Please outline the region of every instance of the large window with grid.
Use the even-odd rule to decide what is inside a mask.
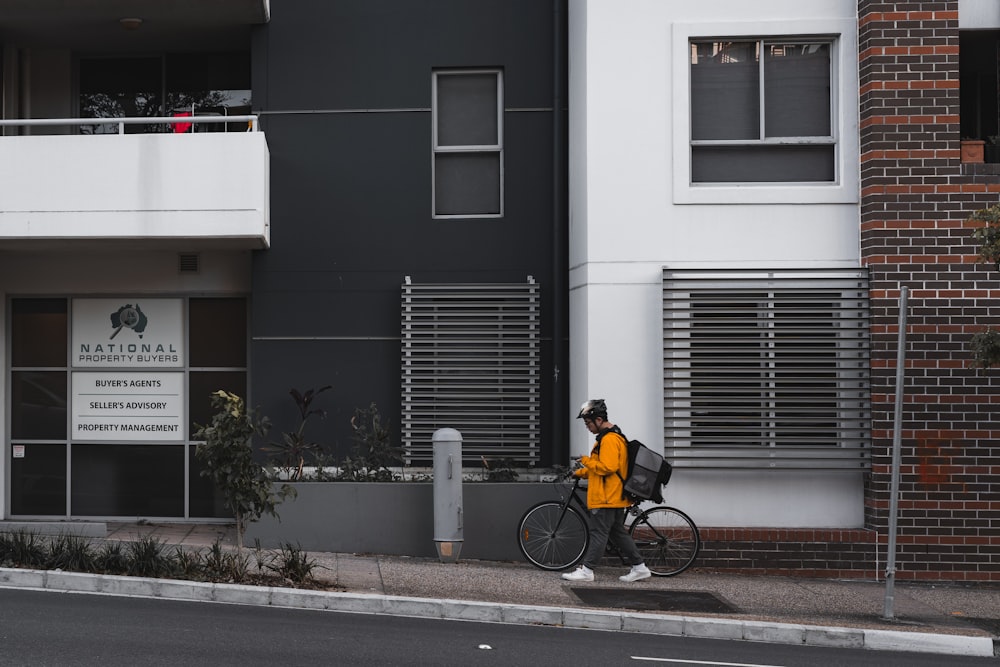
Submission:
[[[760,39],[737,38],[731,40],[697,39],[690,41],[691,129],[691,179],[693,183],[770,182],[831,182],[836,179],[833,110],[834,83],[831,54],[833,44],[829,39],[801,38]]]
[[[190,434],[213,417],[209,394],[220,389],[247,396],[247,301],[244,297],[153,298],[135,300],[126,298],[19,297],[8,300],[9,368],[9,447],[4,448],[10,473],[10,514],[19,518],[44,517],[223,518],[232,516],[209,478],[203,477]],[[152,342],[157,332],[167,329],[180,332],[177,352]],[[79,343],[82,325],[93,326],[98,343]],[[173,313],[169,322],[155,312]]]
[[[670,65],[673,95],[671,127],[672,197],[674,204],[791,204],[858,203],[860,175],[857,112],[859,102],[857,20],[846,13],[841,17],[776,20],[715,20],[708,22],[675,22],[671,28]]]
[[[503,212],[503,78],[500,70],[449,70],[434,72],[432,78],[432,172],[433,176],[432,213],[434,218],[450,218],[501,217]]]
[[[676,461],[699,467],[840,469],[857,470],[867,467],[870,421],[867,279],[862,270],[781,272],[664,270],[664,363],[666,446]]]

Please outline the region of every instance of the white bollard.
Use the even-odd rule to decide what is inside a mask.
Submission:
[[[440,562],[447,563],[457,562],[464,539],[462,492],[462,438],[460,432],[451,428],[442,428],[433,433],[433,484],[434,506],[434,539]]]

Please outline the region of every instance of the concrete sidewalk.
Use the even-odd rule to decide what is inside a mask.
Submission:
[[[1000,633],[1000,586],[895,583],[894,620],[884,620],[885,583],[705,573],[694,570],[672,578],[654,577],[631,585],[617,581],[624,568],[599,568],[595,582],[572,583],[562,580],[556,572],[543,572],[526,563],[473,561],[444,564],[435,559],[309,552],[318,565],[315,574],[328,591],[301,591],[288,589],[147,580],[111,576],[0,570],[0,585],[22,585],[59,590],[75,590],[326,609],[514,623],[533,623],[678,635],[832,646],[994,656]],[[189,548],[207,547],[217,540],[234,545],[231,525],[108,524],[108,539],[127,540],[148,536]]]

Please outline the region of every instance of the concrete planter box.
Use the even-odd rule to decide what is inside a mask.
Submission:
[[[252,546],[257,538],[264,547],[276,547],[284,543],[300,544],[304,550],[347,553],[369,553],[437,557],[434,541],[433,484],[429,482],[356,483],[352,482],[302,482],[290,484],[299,492],[296,498],[284,500],[278,507],[280,521],[267,516],[247,527],[246,543]],[[517,522],[527,508],[539,501],[558,498],[554,484],[544,482],[504,483],[468,482],[463,485],[464,540],[460,558],[491,560],[523,560],[516,541]]]

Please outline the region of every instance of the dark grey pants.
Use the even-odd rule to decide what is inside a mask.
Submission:
[[[628,565],[637,565],[643,563],[643,559],[631,537],[627,532],[623,523],[623,517],[624,508],[598,508],[589,510],[590,533],[590,544],[582,562],[587,568],[594,569],[600,561],[605,551],[606,545],[609,540],[618,548]]]

